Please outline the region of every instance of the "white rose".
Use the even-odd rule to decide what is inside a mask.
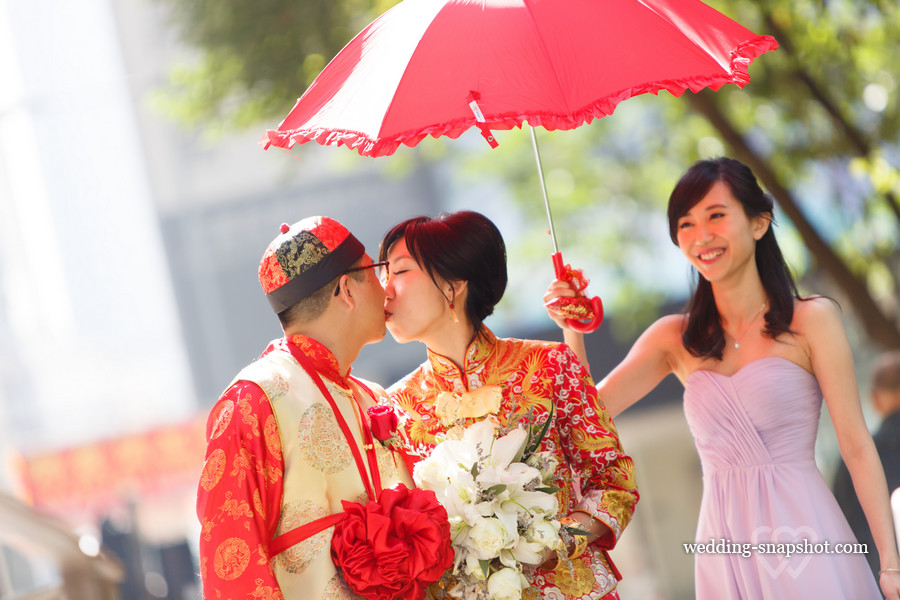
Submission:
[[[547,549],[556,548],[560,540],[559,535],[560,523],[556,520],[549,521],[544,519],[535,519],[529,526],[526,531],[526,536],[535,541],[540,541]]]
[[[474,556],[482,560],[488,560],[498,557],[509,541],[509,533],[506,526],[499,518],[482,518],[477,520],[471,529],[466,544]]]
[[[528,584],[527,580],[518,572],[514,569],[510,568],[504,568],[491,575],[487,582],[487,590],[489,595],[492,600],[520,600],[522,596],[522,591]]]
[[[527,464],[539,470],[543,482],[547,482],[554,474],[559,465],[558,459],[551,452],[539,452],[531,455],[526,461]]]
[[[426,459],[418,462],[414,467],[413,476],[414,481],[417,486],[422,489],[438,492],[445,488],[448,482],[447,471],[447,466],[438,460],[430,460]]]

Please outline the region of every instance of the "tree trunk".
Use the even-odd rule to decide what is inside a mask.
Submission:
[[[783,185],[767,160],[751,148],[747,141],[737,130],[725,114],[718,108],[711,92],[704,91],[697,94],[688,95],[693,108],[705,116],[733,149],[737,158],[749,166],[772,194],[783,210],[793,223],[821,269],[828,274],[838,287],[842,290],[871,340],[885,349],[900,348],[900,327],[884,313],[869,293],[864,283],[857,278],[805,217],[788,189]]]
[[[777,24],[771,12],[767,10],[764,14],[764,19],[773,36],[778,40],[780,47],[791,59],[794,64],[794,76],[806,86],[814,100],[819,103],[832,119],[861,157],[868,159],[873,157],[873,144],[862,131],[858,130],[840,110],[837,105],[796,58],[796,54],[791,40],[786,31]],[[900,203],[892,192],[888,191],[884,193],[884,200],[900,224]]]

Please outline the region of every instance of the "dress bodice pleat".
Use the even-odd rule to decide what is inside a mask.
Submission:
[[[686,416],[705,472],[752,465],[812,461],[821,405],[821,393],[815,377],[794,363],[777,357],[768,357],[750,363],[730,377],[704,369],[693,372],[686,383],[684,399]]]

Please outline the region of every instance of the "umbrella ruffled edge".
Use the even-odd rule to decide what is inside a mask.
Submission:
[[[259,143],[266,149],[272,146],[289,149],[295,145],[314,141],[324,146],[344,146],[358,152],[361,156],[376,157],[393,154],[402,145],[412,147],[417,145],[421,140],[430,135],[436,138],[441,137],[457,138],[474,124],[474,120],[459,120],[433,126],[422,130],[412,130],[396,134],[390,138],[374,139],[367,135],[358,131],[329,128],[302,128],[290,130],[268,130]]]
[[[507,130],[521,127],[524,122],[550,130],[568,130],[590,123],[593,119],[611,115],[620,102],[639,95],[650,93],[655,95],[662,91],[666,91],[679,98],[687,89],[695,93],[706,88],[716,91],[726,84],[734,84],[741,88],[751,81],[748,70],[754,59],[763,54],[778,48],[778,43],[772,36],[758,35],[733,49],[730,72],[714,76],[700,76],[650,82],[622,90],[606,96],[575,112],[565,115],[549,113],[520,113],[485,116],[487,129],[494,130]],[[287,130],[268,130],[259,143],[266,149],[271,146],[291,149],[294,145],[315,141],[321,145],[344,146],[357,151],[361,156],[378,157],[392,154],[402,145],[412,147],[428,136],[456,138],[476,124],[472,117],[438,124],[426,128],[397,133],[389,137],[374,139],[362,132],[327,128],[302,128]]]

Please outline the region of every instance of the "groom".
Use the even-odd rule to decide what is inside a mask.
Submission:
[[[347,439],[348,433],[362,456],[366,456],[363,432],[366,408],[375,402],[367,387],[349,377],[351,365],[364,345],[379,341],[385,336],[384,291],[362,244],[337,221],[324,217],[311,217],[289,226],[285,224],[262,256],[258,279],[285,332],[283,337],[270,343],[258,360],[241,370],[213,407],[207,425],[208,449],[198,491],[197,513],[201,523],[200,556],[204,598],[282,600],[353,597],[331,560],[332,526],[287,547],[273,538],[343,510],[341,500],[359,501],[368,495]],[[402,461],[395,463],[385,449],[375,443],[378,467],[384,489],[398,482],[414,487]],[[379,386],[369,385],[378,394],[384,392]],[[343,426],[336,417],[335,409],[343,416]]]

